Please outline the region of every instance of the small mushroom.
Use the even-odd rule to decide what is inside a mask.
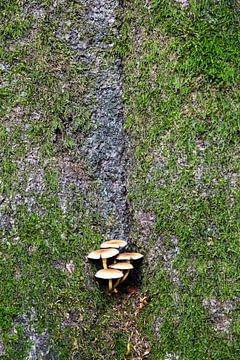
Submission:
[[[139,253],[133,252],[125,252],[127,253],[122,253],[118,255],[116,259],[119,260],[129,261],[132,260],[137,260],[143,258],[143,255]]]
[[[115,248],[119,249],[125,247],[127,244],[127,242],[123,240],[109,240],[104,242],[99,246],[102,248]]]
[[[113,290],[113,286],[112,281],[114,279],[120,279],[124,276],[122,271],[121,271],[114,269],[101,269],[95,274],[95,278],[96,277],[100,279],[104,279],[109,280],[109,282],[108,289],[109,293]]]
[[[107,269],[107,259],[115,256],[120,253],[119,252],[117,249],[108,248],[106,249],[101,249],[91,252],[88,256],[89,259],[98,260],[98,259],[102,259],[103,268],[106,269]]]
[[[123,277],[124,278],[119,279],[115,285],[115,288],[121,281],[121,283],[125,281],[128,276],[131,269],[133,269],[133,266],[128,262],[118,262],[120,263],[116,263],[109,266],[112,269],[123,270],[127,270]]]

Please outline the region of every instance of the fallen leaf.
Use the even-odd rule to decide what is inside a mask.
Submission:
[[[143,355],[143,357],[147,357],[150,353],[150,350],[146,350]]]
[[[150,302],[150,297],[149,296],[145,296],[142,298],[140,298],[140,302],[146,304]]]
[[[137,288],[135,287],[129,287],[127,291],[129,295],[130,294],[133,294],[137,292]]]

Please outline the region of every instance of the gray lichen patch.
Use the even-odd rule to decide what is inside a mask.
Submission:
[[[27,314],[22,315],[18,317],[15,327],[16,328],[17,323],[21,324],[23,333],[29,341],[29,350],[26,355],[26,359],[31,360],[39,359],[43,359],[49,356],[50,351],[50,345],[49,341],[51,336],[45,329],[39,334],[36,327],[37,327],[38,320],[35,308],[30,308]]]
[[[120,59],[111,53],[114,42],[119,35],[118,31],[117,12],[120,6],[118,1],[107,0],[109,1],[84,1],[84,17],[89,33],[88,45],[82,54],[84,61],[89,67],[90,91],[88,94],[88,100],[91,105],[91,119],[92,129],[84,141],[83,149],[85,153],[93,173],[97,180],[97,184],[98,200],[97,209],[101,217],[102,233],[111,237],[123,238],[127,236],[128,230],[128,209],[126,191],[127,138],[123,128],[123,108],[122,99],[121,66]]]
[[[175,353],[166,353],[166,356],[165,354],[164,360],[179,360],[179,355]]]
[[[1,340],[0,341],[0,356],[4,356],[5,355],[5,351],[4,346]]]
[[[214,330],[217,332],[224,334],[228,334],[232,324],[232,314],[233,312],[236,308],[239,302],[239,299],[235,299],[235,301],[231,300],[226,301],[222,302],[215,298],[209,298],[203,300],[203,305],[208,314],[213,325]]]
[[[188,7],[189,3],[189,1],[187,0],[175,0],[176,2],[176,3],[180,4],[183,8]]]
[[[147,242],[151,234],[156,221],[156,218],[154,214],[148,211],[140,210],[135,215],[137,223],[139,224],[138,227],[140,231],[143,238],[143,241]]]
[[[177,270],[174,266],[174,262],[179,254],[178,239],[173,235],[166,239],[162,238],[164,237],[159,236],[155,241],[154,246],[152,245],[150,250],[147,255],[148,263],[152,270],[157,271],[159,266],[165,270],[169,277],[172,283],[176,290],[180,284],[179,275]]]
[[[102,235],[110,237],[125,237],[128,233],[128,207],[126,193],[126,167],[128,159],[127,147],[128,141],[123,128],[124,124],[123,113],[121,75],[122,71],[120,58],[113,51],[114,45],[120,36],[119,27],[119,20],[122,9],[119,2],[111,0],[98,2],[90,0],[81,2],[81,16],[71,19],[61,21],[56,34],[73,52],[72,59],[76,62],[80,62],[87,79],[86,90],[83,97],[83,103],[87,110],[89,118],[89,125],[82,142],[78,144],[79,156],[85,163],[88,171],[91,175],[94,186],[94,192],[88,191],[89,199],[86,199],[86,206],[91,206],[99,215],[100,225],[99,229]]]

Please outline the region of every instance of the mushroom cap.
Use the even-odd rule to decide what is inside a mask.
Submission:
[[[122,248],[126,246],[127,244],[127,242],[123,240],[109,240],[104,242],[99,246],[102,248]]]
[[[124,276],[123,272],[115,269],[100,269],[95,275],[95,277],[102,279],[106,279],[109,280],[114,279],[118,279]]]
[[[112,269],[125,270],[129,270],[133,269],[133,265],[127,262],[118,262],[120,263],[113,264],[109,266]]]
[[[118,255],[116,259],[119,260],[137,260],[142,258],[143,256],[142,254],[134,252],[125,252],[127,253],[122,253]]]
[[[120,253],[119,252],[117,249],[108,248],[106,249],[102,249],[96,250],[90,253],[88,256],[89,259],[103,259],[110,258],[115,256]]]

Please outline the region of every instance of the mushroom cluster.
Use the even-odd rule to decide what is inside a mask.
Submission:
[[[108,293],[117,292],[117,286],[126,280],[130,272],[134,268],[130,261],[133,260],[137,260],[143,258],[142,254],[134,252],[120,252],[127,246],[127,242],[123,240],[109,240],[102,243],[99,249],[92,252],[88,255],[88,259],[95,260],[102,260],[102,265],[103,269],[99,270],[95,275],[96,278],[101,279],[108,280]],[[112,263],[108,265],[107,261]],[[113,284],[113,280],[117,281]]]

